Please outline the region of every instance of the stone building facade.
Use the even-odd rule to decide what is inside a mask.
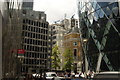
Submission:
[[[66,29],[60,24],[54,24],[55,28],[54,32],[55,31],[54,37],[55,37],[53,41],[56,42],[56,46],[57,45],[60,52],[59,58],[60,58],[61,63],[59,64],[60,66],[61,67],[57,70],[62,70],[63,69],[64,61],[63,52],[64,54],[64,44],[63,46],[64,42],[63,44],[64,40],[64,35],[66,31]]]
[[[60,53],[59,57],[61,62],[59,65],[60,65],[60,68],[56,70],[62,70],[64,67],[64,56],[63,55],[66,47],[69,47],[65,45],[65,41],[67,44],[67,40],[65,40],[65,36],[69,35],[70,31],[71,33],[72,27],[73,29],[78,27],[78,20],[73,18],[70,19],[63,19],[61,22],[60,19],[58,24],[57,22],[51,26],[54,26],[55,27],[54,32],[55,30],[55,34],[52,36],[54,37],[53,42],[55,42],[59,49]],[[78,29],[76,33],[75,31],[75,34],[80,33],[79,32]],[[79,35],[80,34],[78,34],[77,38],[79,38]],[[79,41],[80,39],[77,40]],[[72,46],[71,49],[73,48]]]
[[[75,73],[76,72],[80,72],[81,70],[81,65],[82,53],[82,49],[80,41],[80,36],[78,28],[73,28],[73,29],[64,35],[64,43],[63,43],[66,50],[67,48],[71,50],[73,54],[74,63],[73,64]]]

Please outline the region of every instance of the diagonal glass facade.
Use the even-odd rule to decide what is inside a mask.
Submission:
[[[116,71],[120,70],[120,64],[119,66],[120,58],[120,49],[119,51],[120,45],[120,29],[119,24],[120,20],[119,5],[119,1],[103,2],[101,2],[97,0],[89,0],[85,2],[78,1],[78,8],[80,24],[80,31],[82,35],[81,34],[81,39],[83,44],[84,54],[88,63],[88,69],[91,69],[95,71]],[[84,39],[87,39],[87,42],[84,42]]]

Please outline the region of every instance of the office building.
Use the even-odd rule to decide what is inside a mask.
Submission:
[[[43,71],[48,70],[47,66],[46,66],[48,61],[47,60],[48,56],[47,51],[48,53],[47,43],[48,45],[48,25],[49,25],[47,21],[46,20],[46,15],[44,12],[34,11],[30,9],[22,9],[22,2],[14,0],[10,2],[4,2],[6,5],[6,8],[4,7],[0,10],[2,14],[2,22],[0,22],[0,23],[4,23],[2,25],[2,74],[3,78],[14,78],[23,74],[28,73],[38,73]],[[17,3],[19,5],[16,5],[16,1]],[[5,5],[3,5],[1,6],[5,6]]]
[[[33,73],[35,72],[36,74],[37,70],[39,74],[40,71],[44,71],[47,67],[47,63],[48,49],[48,25],[49,25],[47,21],[46,20],[46,14],[43,12],[39,12],[30,10],[26,10],[26,13],[23,13],[23,18],[22,33],[22,49],[25,50],[24,56],[24,60],[22,66],[22,72],[24,73],[28,72],[29,73]],[[42,20],[41,18],[42,16]]]
[[[27,73],[39,73],[39,72],[47,70],[46,68],[47,63],[48,47],[47,48],[48,40],[48,25],[49,25],[47,21],[46,20],[46,14],[44,12],[40,12],[29,10],[22,10],[17,12],[21,14],[16,15],[13,13],[14,17],[13,15],[11,19],[12,21],[12,28],[8,29],[10,30],[9,35],[11,37],[5,37],[5,42],[7,49],[6,47],[5,51],[9,51],[10,55],[11,54],[9,58],[7,59],[11,59],[10,60],[9,64],[7,64],[8,60],[5,64],[6,71],[5,69],[5,71],[9,72],[9,70],[15,72],[12,74],[19,75],[17,74],[21,75]],[[16,17],[20,15],[19,20],[16,20]],[[7,53],[6,56],[8,55]],[[10,66],[9,68],[7,67]],[[41,18],[42,16],[42,20]],[[19,65],[19,69],[18,67]],[[8,38],[10,39],[7,39]],[[10,41],[12,42],[9,42]],[[10,43],[7,43],[8,42]],[[6,66],[7,65],[9,66]],[[14,70],[16,71],[13,71]]]
[[[33,9],[33,1],[35,0],[23,0],[22,9],[34,10]]]
[[[74,27],[78,27],[78,19],[74,19],[74,17],[70,18],[72,19],[65,19],[61,21],[61,24],[65,26],[63,27],[67,30],[69,30],[73,28]]]
[[[49,39],[50,37],[49,42],[49,47],[50,45],[49,49],[51,50],[51,56],[52,54],[52,48],[56,45],[57,45],[60,52],[59,58],[62,60],[63,56],[62,58],[63,48],[64,50],[63,45],[63,26],[62,28],[60,24],[51,24],[49,28],[50,28],[51,32],[50,30],[50,34]],[[60,65],[60,69],[56,69],[58,70],[62,70],[62,64],[61,66],[62,62],[61,61]],[[52,62],[52,59],[51,60]],[[52,63],[51,64],[52,66]],[[52,68],[51,69],[52,71]]]
[[[97,72],[102,71],[118,71],[120,70],[120,66],[119,64],[120,60],[119,56],[120,50],[119,51],[120,45],[120,29],[119,25],[120,19],[120,9],[119,4],[120,4],[119,0],[113,1],[100,2],[99,0],[93,0],[83,1],[83,2],[79,0],[78,3],[79,17],[80,25],[81,39],[84,49],[83,47],[84,53],[84,63],[85,63],[84,67],[84,71],[93,70]]]
[[[63,46],[64,39],[64,35],[66,31],[66,30],[62,24],[53,24],[54,27],[55,25],[55,30],[54,28],[55,33],[53,37],[53,43],[57,43],[55,44],[57,45],[60,52],[59,58],[61,62],[59,65],[60,65],[60,68],[57,70],[62,70],[63,69],[64,61],[63,52],[64,54],[64,44]],[[54,45],[53,44],[53,46],[54,46]]]

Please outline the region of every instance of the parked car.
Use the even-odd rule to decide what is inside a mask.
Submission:
[[[40,77],[40,74],[35,73],[31,75],[34,77]]]
[[[116,80],[120,79],[120,72],[114,72],[116,71],[112,72],[114,71],[108,71],[110,72],[105,72],[95,73],[93,78],[96,79],[97,77],[97,80],[101,79],[104,80],[108,79],[111,80]]]
[[[57,76],[56,72],[46,72],[46,79],[49,80],[53,79],[53,78],[57,77]]]

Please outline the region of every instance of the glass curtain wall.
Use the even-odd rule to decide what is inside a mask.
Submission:
[[[120,69],[119,60],[120,62],[120,49],[119,51],[120,45],[120,29],[119,24],[120,20],[119,9],[119,3],[118,1],[114,1],[108,2],[109,1],[103,2],[101,2],[97,0],[89,0],[87,1],[78,1],[78,10],[80,25],[81,39],[83,43],[83,49],[86,48],[85,51],[87,58],[86,56],[88,63],[88,69],[96,71],[115,71]],[[84,42],[84,39],[87,39],[87,42]],[[84,47],[85,46],[87,47]]]

